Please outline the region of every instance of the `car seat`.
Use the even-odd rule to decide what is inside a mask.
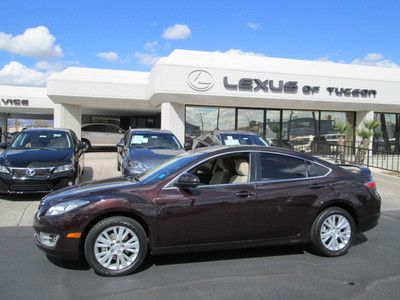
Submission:
[[[227,183],[230,176],[229,168],[228,168],[224,162],[224,160],[220,158],[216,162],[215,168],[214,166],[213,170],[213,174],[209,184],[220,184]]]
[[[249,169],[249,164],[247,160],[242,159],[239,159],[235,160],[235,167],[236,175],[233,175],[231,179],[230,178],[230,183],[245,183],[248,181]]]

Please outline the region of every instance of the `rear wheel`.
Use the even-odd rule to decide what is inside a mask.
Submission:
[[[121,276],[129,274],[137,270],[141,265],[146,256],[148,248],[146,234],[141,225],[132,219],[125,217],[110,217],[99,222],[89,232],[85,242],[85,255],[88,263],[94,270],[97,273],[104,276]]]
[[[326,256],[340,256],[346,254],[351,246],[356,232],[356,227],[352,216],[345,210],[339,207],[331,207],[321,212],[315,220],[312,227],[311,234],[311,241],[314,248],[319,254]]]

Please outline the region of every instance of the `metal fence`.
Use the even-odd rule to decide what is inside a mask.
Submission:
[[[381,143],[374,143],[371,148],[366,148],[360,147],[360,142],[345,142],[344,145],[338,145],[337,142],[317,141],[313,141],[312,143],[306,144],[302,144],[286,145],[286,147],[296,151],[303,152],[322,158],[327,158],[334,161],[335,163],[358,164],[396,172],[400,172],[400,150],[389,147]],[[360,160],[360,151],[365,153],[364,159]]]

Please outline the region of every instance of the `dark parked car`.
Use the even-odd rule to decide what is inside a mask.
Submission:
[[[172,157],[184,152],[182,146],[174,134],[167,130],[147,129],[136,129],[127,131],[124,137],[117,145],[117,165],[118,171],[122,171],[122,175],[127,175],[138,176],[154,166],[159,164],[167,160]]]
[[[358,169],[354,172],[304,154],[271,147],[239,146],[235,147],[211,147],[187,152],[177,156],[150,170],[138,178],[124,177],[84,184],[55,192],[43,198],[34,221],[35,241],[39,248],[51,255],[71,259],[84,258],[97,273],[108,276],[124,275],[135,271],[142,263],[148,251],[153,254],[261,246],[278,244],[311,243],[320,254],[328,256],[344,255],[349,249],[356,233],[368,230],[376,226],[380,215],[380,198],[368,169]]]
[[[27,192],[32,193],[36,192],[45,193],[74,184],[78,181],[83,170],[84,162],[84,145],[78,139],[73,131],[66,129],[30,128],[22,131],[14,138],[10,144],[3,142],[0,146],[4,150],[0,155],[0,193],[22,193]]]
[[[195,149],[205,147],[220,145],[234,146],[239,145],[249,145],[270,146],[265,140],[258,135],[254,133],[246,131],[211,131],[203,134],[193,140],[192,148]]]

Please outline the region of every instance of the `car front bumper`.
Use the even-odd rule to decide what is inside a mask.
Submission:
[[[70,185],[74,184],[76,177],[73,172],[69,171],[57,174],[52,174],[48,176],[27,178],[28,177],[15,177],[8,174],[0,174],[0,194],[12,194],[35,193],[48,193],[52,191],[66,187]]]
[[[64,222],[64,219],[58,216],[54,217],[39,217],[38,213],[37,211],[34,218],[33,227],[35,232],[34,235],[34,241],[38,248],[46,253],[46,254],[63,259],[77,261],[82,259],[81,242],[81,238],[67,238],[67,234],[71,232],[80,231],[72,229],[62,230],[60,224]],[[40,237],[40,233],[44,233],[48,235],[53,235],[57,236],[57,240],[55,244],[51,246],[44,244]]]

